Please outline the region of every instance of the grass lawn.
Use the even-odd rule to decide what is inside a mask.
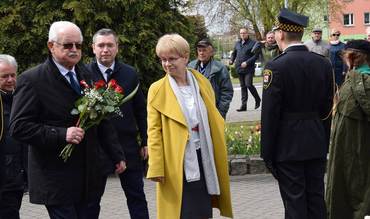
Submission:
[[[256,75],[253,79],[253,83],[261,83],[262,81],[262,76],[257,76],[256,78]],[[231,78],[232,84],[239,84],[239,79],[237,78]]]

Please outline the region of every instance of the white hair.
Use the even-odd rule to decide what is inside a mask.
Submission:
[[[73,27],[78,31],[80,35],[81,41],[83,41],[83,38],[82,33],[79,27],[75,24],[71,22],[67,21],[58,21],[51,24],[49,31],[49,37],[48,42],[54,42],[58,41],[58,34],[60,31],[62,29],[69,26],[72,27]]]
[[[12,66],[15,67],[16,71],[18,67],[18,65],[14,57],[10,55],[4,54],[0,54],[0,63],[4,63]]]

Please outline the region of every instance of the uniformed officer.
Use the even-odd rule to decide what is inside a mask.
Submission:
[[[317,219],[326,218],[326,210],[324,198],[324,178],[326,159],[328,149],[330,130],[330,117],[333,95],[333,77],[332,68],[329,60],[320,55],[308,51],[307,47],[300,42],[309,18],[282,8],[276,22],[275,31],[275,38],[280,49],[284,52],[279,56],[268,62],[263,72],[263,96],[262,111],[261,156],[270,170],[278,181],[281,195],[285,209],[285,218],[294,219]]]

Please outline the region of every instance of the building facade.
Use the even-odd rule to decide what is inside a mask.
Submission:
[[[334,0],[335,4],[329,4],[329,29],[338,29],[341,33],[341,39],[346,41],[352,39],[365,39],[366,35],[366,28],[370,26],[370,0]]]

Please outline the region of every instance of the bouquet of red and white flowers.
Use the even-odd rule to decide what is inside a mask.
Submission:
[[[119,107],[125,102],[129,100],[134,96],[138,89],[139,85],[136,86],[136,87],[129,95],[125,96],[122,87],[120,87],[114,79],[112,79],[106,84],[104,80],[100,80],[94,83],[94,86],[90,87],[83,79],[80,83],[84,91],[84,95],[75,102],[75,107],[71,112],[72,115],[79,115],[79,118],[77,122],[76,126],[86,130],[95,125],[97,125],[105,118],[111,114],[114,113],[122,116],[122,114]],[[59,156],[66,162],[71,155],[74,148],[74,144],[69,144],[64,147]]]

